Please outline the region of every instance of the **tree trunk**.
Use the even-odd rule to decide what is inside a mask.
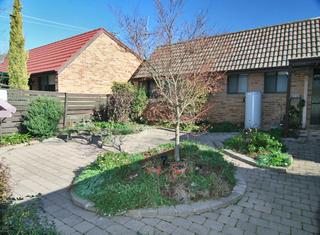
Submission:
[[[179,107],[176,107],[176,118],[175,135],[175,147],[174,156],[176,161],[179,162],[180,160],[180,111]]]

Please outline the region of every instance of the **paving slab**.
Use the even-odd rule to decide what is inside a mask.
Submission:
[[[172,216],[134,219],[122,216],[106,217],[84,210],[74,205],[70,200],[69,187],[76,172],[93,161],[99,153],[106,150],[94,146],[76,142],[66,142],[55,140],[17,148],[10,148],[5,151],[0,151],[0,158],[5,159],[11,170],[12,176],[11,181],[14,195],[20,196],[41,193],[45,215],[54,221],[58,230],[63,234],[194,234],[310,234],[319,234],[320,220],[320,145],[316,142],[297,143],[293,141],[286,141],[288,151],[294,156],[294,163],[289,169],[287,174],[282,174],[265,169],[260,169],[233,159],[225,158],[234,163],[247,183],[247,190],[243,198],[237,204],[211,212],[201,213],[196,216]],[[150,128],[138,134],[127,136],[123,148],[129,152],[143,151],[174,139],[174,132]],[[210,134],[206,134],[185,136],[184,138],[195,140],[211,146],[220,146],[224,139],[234,134]],[[110,147],[108,150],[117,151]]]

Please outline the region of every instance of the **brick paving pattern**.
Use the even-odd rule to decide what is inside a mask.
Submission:
[[[129,217],[118,216],[110,217],[102,217],[90,212],[83,210],[71,203],[68,188],[74,176],[74,172],[94,160],[97,153],[102,150],[93,146],[72,142],[64,143],[60,141],[48,142],[14,149],[1,154],[5,158],[11,169],[14,192],[16,196],[25,196],[30,194],[43,193],[42,199],[45,215],[55,222],[57,229],[63,234],[260,234],[289,234],[294,235],[319,234],[320,202],[320,145],[315,142],[300,143],[288,142],[289,149],[294,155],[295,162],[288,174],[283,174],[250,166],[232,159],[247,181],[247,191],[242,199],[236,204],[213,212],[209,212],[194,216],[185,217],[169,216],[165,217],[133,219]],[[126,145],[130,150],[147,148],[160,143],[164,143],[173,138],[173,133],[159,130],[150,130],[128,138]]]

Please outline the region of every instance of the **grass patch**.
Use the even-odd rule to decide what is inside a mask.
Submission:
[[[17,144],[26,143],[30,142],[31,138],[32,137],[28,134],[14,133],[15,134],[4,135],[0,137],[0,146],[14,145]]]
[[[215,198],[228,195],[235,184],[234,171],[233,165],[225,161],[222,155],[219,151],[209,147],[188,142],[181,143],[181,156],[187,170],[185,174],[177,175],[172,175],[172,167],[174,160],[172,153],[173,148],[173,144],[167,144],[159,146],[143,153],[130,154],[126,153],[106,153],[98,156],[97,160],[84,169],[74,180],[74,191],[78,196],[88,199],[94,203],[96,208],[103,214],[112,215],[120,213],[131,209],[140,208],[157,207],[165,205],[173,205],[185,202],[190,202],[208,198]],[[161,167],[161,171],[160,175],[147,173],[147,169],[154,168]],[[164,165],[162,156],[168,157]]]

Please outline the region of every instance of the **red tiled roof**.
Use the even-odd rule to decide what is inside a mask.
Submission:
[[[65,39],[45,45],[40,47],[29,50],[28,55],[28,63],[27,61],[28,71],[30,74],[51,71],[58,71],[62,68],[79,53],[81,49],[85,47],[95,36],[101,33],[105,33],[123,47],[128,50],[132,51],[121,42],[112,34],[101,28],[94,30]],[[0,72],[7,72],[8,62],[6,58],[0,66]]]

